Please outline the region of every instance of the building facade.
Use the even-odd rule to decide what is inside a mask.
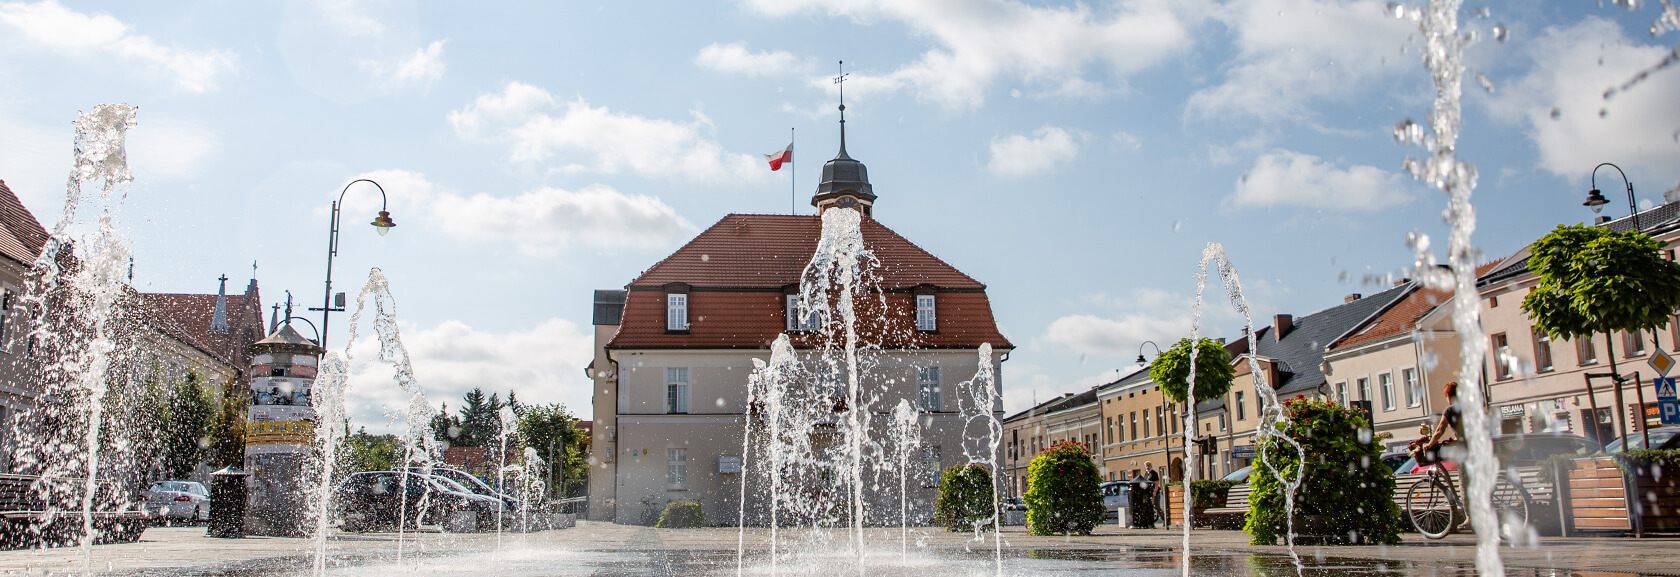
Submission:
[[[798,301],[802,275],[817,246],[823,223],[819,216],[730,214],[617,291],[597,291],[595,298],[596,351],[588,372],[595,385],[589,509],[591,519],[637,524],[675,499],[699,502],[709,522],[735,524],[744,475],[742,437],[750,402],[748,384],[756,359],[768,359],[771,341],[786,333],[804,361],[811,364],[824,343]],[[871,348],[860,390],[880,392],[869,406],[871,421],[880,425],[901,399],[917,407],[923,445],[918,481],[907,491],[914,506],[930,515],[934,482],[941,467],[965,462],[965,444],[975,438],[959,407],[962,385],[976,378],[982,344],[993,347],[987,362],[997,376],[1013,345],[998,331],[983,284],[947,264],[874,219],[875,196],[862,163],[848,157],[842,136],[841,152],[824,166],[822,181],[811,202],[819,211],[858,210],[863,243],[879,261],[872,284],[859,299],[862,338]],[[749,510],[762,505],[764,495],[748,492]],[[1000,417],[1001,395],[990,411]],[[996,377],[989,386],[1002,391]],[[836,414],[852,409],[836,405]]]

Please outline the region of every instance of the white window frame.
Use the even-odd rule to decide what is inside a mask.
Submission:
[[[689,368],[667,368],[667,380],[666,410],[667,414],[688,414],[690,406],[690,391]]]
[[[1361,377],[1356,379],[1356,386],[1360,401],[1371,401],[1370,379],[1366,377]]]
[[[917,372],[918,396],[919,405],[922,410],[928,412],[937,412],[941,410],[940,377],[938,366],[919,368]]]
[[[803,308],[800,294],[788,294],[786,298],[786,331],[791,332],[811,332],[819,329],[821,314],[820,310]]]
[[[1337,382],[1336,386],[1337,402],[1345,408],[1350,406],[1350,402],[1351,400],[1348,395],[1347,381]]]
[[[1553,370],[1555,366],[1554,352],[1551,346],[1551,338],[1546,332],[1536,327],[1533,329],[1535,352],[1535,368],[1537,372],[1545,372]]]
[[[1234,403],[1236,410],[1236,420],[1241,421],[1246,420],[1246,411],[1244,401],[1244,391],[1234,391]]]
[[[667,330],[673,331],[688,330],[690,326],[688,318],[688,293],[667,293]]]
[[[1418,377],[1417,369],[1413,368],[1402,369],[1402,376],[1403,386],[1405,386],[1407,407],[1415,408],[1421,405],[1424,392],[1421,381]]]
[[[1394,381],[1392,372],[1378,374],[1379,387],[1382,393],[1384,411],[1392,411],[1396,409],[1396,396],[1394,390]]]
[[[667,490],[687,491],[687,448],[667,448],[667,471],[666,486]]]
[[[936,295],[927,294],[923,295],[916,295],[916,326],[918,331],[927,332],[937,331],[937,312]]]

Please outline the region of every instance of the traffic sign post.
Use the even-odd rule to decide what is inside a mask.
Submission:
[[[1662,424],[1680,424],[1680,398],[1677,394],[1676,378],[1666,377],[1653,378]]]
[[[1666,376],[1679,362],[1659,348],[1648,360],[1648,364],[1660,374]]]

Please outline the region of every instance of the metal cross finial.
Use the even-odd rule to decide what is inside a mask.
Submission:
[[[843,117],[845,108],[843,94],[843,84],[846,80],[848,74],[843,71],[843,60],[839,62],[839,75],[833,78],[833,82],[839,86],[840,105],[839,109],[842,118],[841,121],[845,122]]]
[[[257,275],[258,265],[257,260],[253,260],[253,269],[252,278],[255,279]]]

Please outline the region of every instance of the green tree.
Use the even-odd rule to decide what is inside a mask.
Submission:
[[[1594,333],[1633,332],[1665,327],[1680,304],[1680,264],[1661,257],[1662,243],[1638,232],[1616,232],[1603,227],[1561,225],[1530,246],[1529,270],[1539,277],[1538,284],[1522,301],[1522,309],[1535,323],[1537,328],[1556,339],[1590,338]],[[1613,339],[1607,339],[1611,372],[1619,375]],[[1623,406],[1620,382],[1614,389],[1617,406]]]
[[[975,463],[951,466],[943,471],[938,485],[935,506],[935,524],[942,526],[949,531],[977,531],[985,524],[989,524],[997,512],[993,489],[991,472],[983,465]]]
[[[1195,393],[1197,402],[1222,397],[1230,390],[1234,376],[1230,354],[1220,342],[1208,338],[1202,338],[1195,345],[1196,355],[1195,364],[1196,374]],[[1190,371],[1191,339],[1183,338],[1149,364],[1149,377],[1159,385],[1163,393],[1175,403],[1186,404]]]
[[[223,385],[218,401],[219,409],[214,427],[213,444],[209,457],[210,465],[213,469],[242,464],[244,455],[246,426],[248,415],[249,394],[247,389],[240,387],[236,379],[231,379]]]
[[[202,377],[195,371],[189,370],[173,388],[169,397],[167,424],[164,428],[163,466],[166,473],[172,478],[184,478],[209,456],[215,424],[220,412],[220,404],[216,394],[204,385]]]
[[[1035,535],[1077,534],[1088,535],[1101,522],[1105,514],[1100,487],[1101,477],[1089,451],[1078,443],[1064,442],[1052,446],[1033,459],[1029,465],[1029,487],[1023,499],[1027,507],[1027,523],[1029,531]]]
[[[1301,445],[1306,455],[1300,484],[1295,494],[1294,517],[1300,530],[1339,541],[1390,544],[1398,544],[1402,514],[1393,499],[1395,482],[1392,473],[1381,465],[1382,446],[1368,433],[1362,436],[1359,430],[1371,427],[1365,413],[1328,401],[1316,401],[1298,397],[1285,403],[1289,421],[1283,433]],[[1282,478],[1294,479],[1303,456],[1290,444],[1267,435],[1259,442],[1266,458],[1255,461],[1251,480],[1250,508],[1245,527],[1253,545],[1273,545],[1286,526],[1285,485]]]
[[[404,444],[395,434],[371,435],[362,427],[354,434],[346,435],[338,464],[335,468],[338,474],[347,475],[355,472],[394,470],[404,458]],[[344,425],[348,429],[348,421]]]
[[[555,480],[557,485],[564,479],[561,496],[578,494],[586,486],[588,440],[577,427],[577,419],[571,415],[563,404],[555,403],[542,405],[521,404],[517,417],[517,435],[525,445],[535,449],[539,457],[545,460]]]

